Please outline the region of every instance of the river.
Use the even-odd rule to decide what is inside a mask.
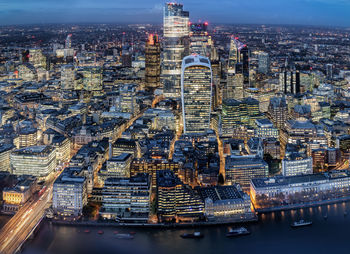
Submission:
[[[179,235],[186,232],[192,232],[196,229],[174,229],[170,230],[146,229],[106,228],[89,227],[90,233],[84,233],[85,227],[59,226],[44,221],[40,228],[34,239],[27,242],[23,249],[24,254],[34,254],[47,253],[51,254],[72,253],[105,253],[122,254],[127,253],[150,254],[176,254],[213,253],[217,254],[224,253],[259,253],[282,254],[291,253],[295,254],[306,253],[350,253],[350,202],[310,208],[259,215],[259,222],[244,225],[251,231],[251,235],[231,239],[224,237],[229,227],[227,226],[200,228],[205,237],[201,239],[182,239]],[[292,229],[290,223],[301,218],[313,220],[313,225],[309,227]],[[134,240],[116,239],[113,233],[116,229],[120,233],[136,232]],[[100,235],[96,232],[103,230],[104,234]],[[328,218],[323,218],[326,213]]]

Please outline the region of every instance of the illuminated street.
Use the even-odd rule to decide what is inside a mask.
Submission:
[[[0,231],[0,253],[13,253],[22,245],[38,222],[39,222],[44,215],[45,209],[49,207],[51,202],[52,194],[52,187],[53,181],[49,181],[51,182],[47,184],[47,188],[39,199],[39,197],[34,198],[34,201],[26,203],[9,221]]]

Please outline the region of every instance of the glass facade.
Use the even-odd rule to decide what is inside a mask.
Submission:
[[[189,12],[183,11],[183,5],[172,3],[166,3],[164,10],[163,37],[163,45],[162,66],[161,83],[163,84],[164,94],[167,97],[179,98],[180,96],[181,63],[184,56],[188,55],[189,41],[188,37],[189,33]]]
[[[210,62],[208,58],[203,57],[196,55],[191,55],[183,59],[181,80],[183,117],[184,125],[184,133],[198,133],[205,132],[210,126],[211,103],[212,91],[212,75]]]

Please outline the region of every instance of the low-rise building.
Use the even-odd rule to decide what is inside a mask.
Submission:
[[[262,159],[258,157],[254,156],[227,156],[225,162],[226,182],[233,183],[231,184],[237,183],[241,186],[244,191],[248,191],[250,186],[250,180],[257,177],[267,177],[269,172],[268,168],[268,164]]]
[[[350,171],[346,170],[340,170],[338,171],[333,171],[322,173],[304,175],[290,176],[280,176],[261,178],[256,178],[251,180],[250,191],[250,195],[255,208],[268,208],[302,204],[307,202],[311,202],[327,200],[334,198],[339,198],[350,195]]]
[[[67,217],[77,217],[81,215],[83,208],[87,203],[86,177],[80,176],[80,172],[75,170],[71,170],[71,168],[66,168],[56,180],[53,186],[53,192],[52,205],[54,213],[59,216]]]
[[[304,154],[296,153],[294,152],[285,157],[282,161],[282,174],[285,176],[291,176],[307,174],[312,174],[313,172],[312,157],[308,157]]]
[[[149,174],[138,174],[129,178],[106,178],[102,192],[102,206],[99,214],[104,218],[126,221],[130,221],[147,222],[148,220],[150,209],[151,181]]]
[[[244,216],[250,217],[254,216],[251,207],[251,201],[249,195],[248,195],[242,191],[239,185],[233,185],[231,186],[216,186],[212,187],[196,188],[201,196],[205,203],[205,214],[209,220],[214,219],[227,219]]]
[[[54,147],[50,146],[31,146],[25,148],[19,149],[12,151],[11,156],[10,154],[11,167],[13,174],[18,175],[31,175],[39,177],[46,177],[55,170],[57,165],[56,158],[56,151]]]
[[[10,212],[10,213],[18,211],[19,208],[25,203],[26,203],[36,190],[36,184],[37,180],[36,177],[30,176],[23,176],[19,178],[19,181],[14,188],[5,188],[3,191],[3,200],[4,202],[3,207],[3,211],[6,212]]]

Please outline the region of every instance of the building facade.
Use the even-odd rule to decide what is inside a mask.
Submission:
[[[181,82],[182,112],[183,113],[184,131],[186,133],[201,133],[210,128],[211,103],[212,101],[212,76],[211,67],[209,59],[198,55],[192,55],[184,58],[182,63]]]

